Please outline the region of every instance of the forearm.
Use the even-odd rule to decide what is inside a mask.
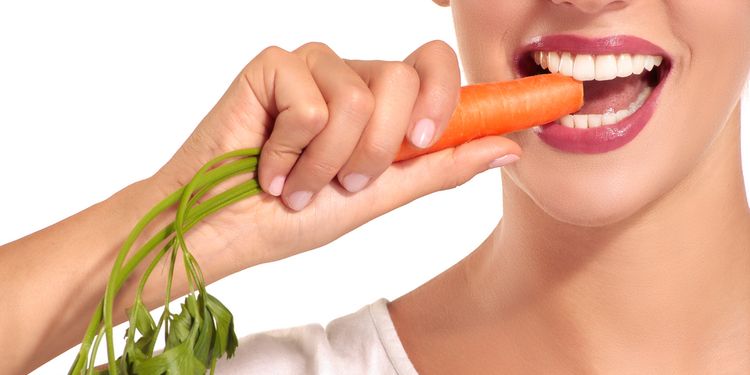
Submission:
[[[101,299],[115,258],[123,241],[139,219],[153,206],[166,196],[166,191],[152,178],[135,183],[116,193],[112,197],[58,223],[16,241],[0,247],[0,284],[4,293],[0,308],[0,347],[4,348],[0,355],[0,373],[26,373],[80,342],[90,318]],[[144,301],[153,308],[163,302],[164,275],[156,271],[144,293]],[[124,307],[132,302],[136,277],[131,277],[131,281],[126,283],[116,302],[114,319],[119,323],[125,320]],[[173,296],[184,294],[187,288],[180,267],[176,267]],[[152,234],[170,221],[165,214],[146,233]],[[139,267],[134,276],[138,275],[144,267]]]

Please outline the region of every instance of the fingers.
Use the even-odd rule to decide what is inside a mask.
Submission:
[[[273,93],[278,113],[275,122],[273,131],[261,150],[259,172],[259,181],[264,190],[275,196],[281,195],[287,176],[292,169],[303,150],[323,129],[328,120],[328,106],[305,62],[296,55],[278,48],[270,48],[261,53],[261,57],[268,66],[278,67],[273,76]]]
[[[295,210],[303,209],[324,186],[337,176],[340,184],[351,193],[361,190],[390,166],[406,135],[416,147],[428,147],[442,134],[458,101],[460,78],[457,59],[452,49],[443,42],[433,41],[419,48],[402,62],[343,60],[323,43],[309,43],[292,52],[270,47],[260,55],[262,69],[255,69],[256,94],[264,108],[276,108],[277,114],[271,133],[260,154],[259,179],[262,188],[271,195],[280,196],[286,205]]]
[[[427,43],[416,50],[403,61],[412,65],[419,75],[420,79],[420,90],[413,111],[408,132],[408,139],[415,146],[419,148],[427,148],[438,139],[443,132],[458,102],[460,86],[460,74],[457,57],[453,49],[444,42],[438,40]]]
[[[287,205],[294,210],[299,210],[306,206],[315,194],[333,179],[350,157],[373,112],[375,105],[373,94],[362,79],[340,58],[332,50],[318,43],[303,45],[295,52],[304,56],[311,74],[328,106],[328,121],[322,131],[311,141],[290,172],[283,190],[282,197]]]
[[[356,192],[362,189],[374,178],[383,173],[391,164],[402,143],[419,89],[420,82],[418,74],[412,66],[402,62],[382,62],[375,64],[366,61],[346,60],[347,64],[364,79],[374,96],[376,105],[373,113],[351,157],[339,173],[338,180],[344,188],[351,192]]]

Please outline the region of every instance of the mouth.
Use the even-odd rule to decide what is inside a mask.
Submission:
[[[550,73],[559,73],[583,82],[584,88],[584,106],[576,113],[564,116],[554,122],[534,128],[534,132],[547,144],[562,151],[576,153],[601,153],[616,149],[630,142],[646,126],[655,110],[658,97],[671,69],[671,59],[664,50],[646,40],[629,36],[616,36],[592,39],[569,35],[554,35],[535,39],[518,53],[516,59],[517,75],[522,76]]]

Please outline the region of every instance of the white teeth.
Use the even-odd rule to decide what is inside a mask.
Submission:
[[[584,129],[588,127],[588,115],[573,115],[574,127],[576,128],[580,128]]]
[[[652,87],[646,87],[638,96],[635,101],[629,104],[628,108],[615,111],[612,107],[601,114],[576,114],[563,116],[557,122],[564,126],[571,128],[579,128],[583,129],[616,124],[636,112],[644,103],[652,91]]]
[[[631,54],[624,53],[616,55],[612,54],[605,55],[575,54],[568,52],[542,51],[535,51],[532,58],[536,64],[552,73],[558,73],[575,78],[580,81],[589,81],[593,80],[602,81],[610,80],[620,77],[627,77],[633,75],[637,75],[661,65],[663,61],[663,56]]]
[[[601,55],[596,57],[596,80],[601,81],[610,80],[616,78],[618,70],[618,66],[617,61],[614,55]]]
[[[548,52],[548,68],[551,73],[557,73],[559,72],[560,60],[560,55],[556,52]]]
[[[576,80],[581,81],[588,81],[594,79],[596,75],[594,59],[595,58],[591,55],[580,54],[575,57],[573,68],[573,76]]]
[[[574,119],[572,115],[566,115],[559,119],[560,124],[567,127],[574,128]]]
[[[634,55],[632,59],[633,73],[637,75],[642,73],[644,69],[645,57],[644,55]]]
[[[595,114],[592,114],[588,115],[588,127],[591,128],[598,127],[602,125],[602,115]]]
[[[648,71],[651,71],[654,67],[655,63],[655,59],[654,56],[646,56],[645,58],[644,65],[644,69]]]
[[[617,122],[616,115],[613,113],[609,112],[602,115],[602,125],[612,125],[616,123]]]
[[[624,119],[631,114],[630,113],[627,109],[622,109],[624,110],[620,110],[615,113],[616,119],[617,123],[618,122]]]
[[[568,76],[573,77],[573,63],[574,61],[572,56],[569,52],[565,52],[560,55],[559,73]]]
[[[617,63],[617,77],[625,77],[629,76],[633,74],[633,70],[632,57],[630,54],[622,54],[618,56]]]
[[[597,55],[587,54],[573,54],[569,52],[549,51],[536,51],[531,55],[536,64],[552,73],[558,73],[575,78],[580,81],[604,81],[627,77],[641,74],[646,71],[651,71],[662,64],[664,60],[663,56],[622,53],[618,54]],[[618,123],[636,112],[643,104],[651,93],[652,87],[646,87],[633,102],[625,108],[617,110],[609,108],[600,114],[584,114],[578,113],[561,117],[558,121],[562,126],[573,128],[594,128]],[[536,131],[541,131],[539,127]]]

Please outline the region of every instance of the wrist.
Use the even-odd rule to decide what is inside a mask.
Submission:
[[[185,233],[185,240],[188,249],[197,260],[207,283],[213,282],[243,268],[239,263],[246,264],[232,258],[233,252],[227,250],[227,244],[226,237],[230,234],[219,229],[212,220],[221,213],[222,209],[218,213],[208,216],[197,223]],[[132,222],[133,226],[152,208],[171,194],[187,185],[193,177],[197,170],[180,175],[172,173],[165,168],[152,176],[130,186],[128,196],[140,202],[148,202],[139,209],[134,210],[136,217]],[[176,206],[172,206],[159,215],[152,223],[148,225],[133,248],[133,252],[164,228],[175,220],[177,212]],[[181,291],[182,279],[182,267],[177,266],[175,270],[175,291]],[[159,251],[166,241],[152,251]],[[151,278],[161,279],[154,274]]]

